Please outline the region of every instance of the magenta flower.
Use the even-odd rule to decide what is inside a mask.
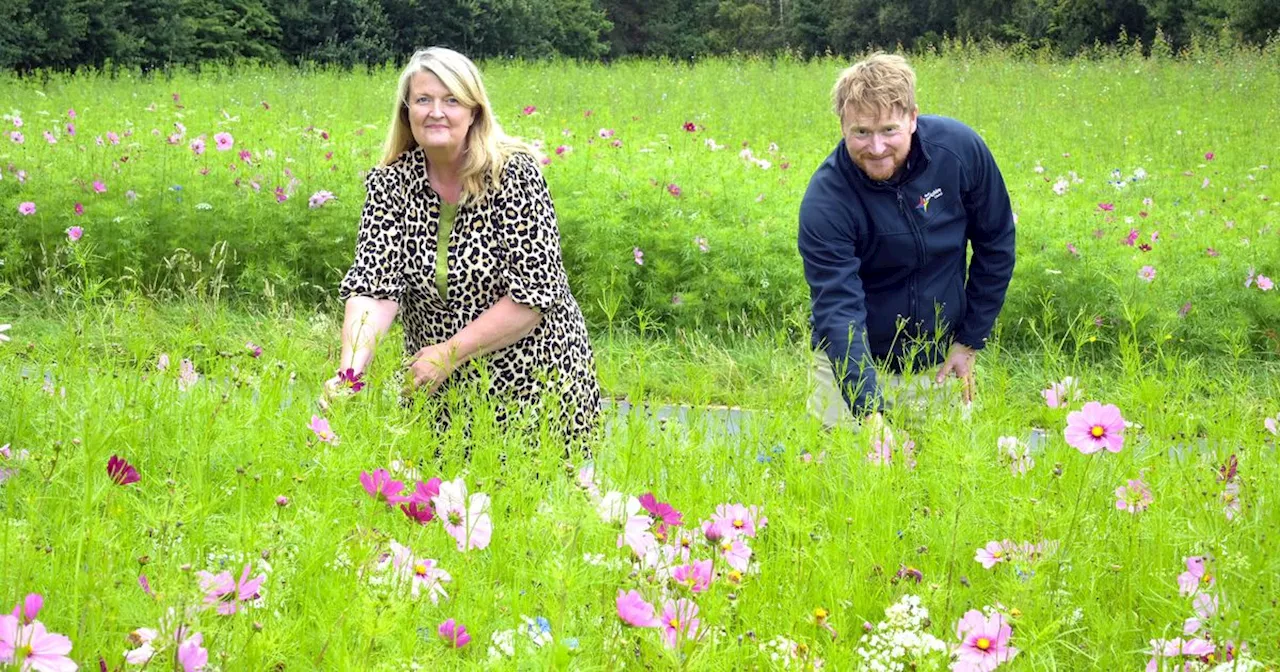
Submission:
[[[348,389],[353,393],[359,392],[363,388],[365,384],[362,380],[364,374],[355,372],[353,368],[349,368],[344,371],[340,370],[336,373],[339,380],[339,385]]]
[[[201,137],[192,140],[189,146],[192,152],[196,155],[200,155],[204,153],[206,148],[205,140]]]
[[[261,347],[255,344],[251,341],[247,341],[245,345],[246,348],[255,359],[261,357],[263,350]]]
[[[674,601],[668,601],[664,606],[661,619],[662,635],[667,646],[671,648],[678,648],[681,642],[697,638],[700,621],[696,617],[698,613],[698,606],[692,601],[682,598]]]
[[[1049,388],[1040,391],[1048,407],[1053,408],[1066,407],[1070,401],[1078,400],[1082,393],[1073,377],[1067,376],[1059,383],[1051,383]]]
[[[137,482],[141,479],[135,467],[124,459],[113,454],[109,459],[107,467],[107,472],[112,481],[119,485],[126,485]]]
[[[554,152],[558,156],[563,156],[567,154],[572,152],[572,147],[565,145],[560,145],[555,148]]]
[[[697,125],[692,122],[685,122],[683,125],[683,129],[687,132],[696,132],[698,129]]]
[[[216,606],[217,613],[224,615],[231,615],[244,608],[241,603],[255,600],[260,597],[260,589],[266,578],[264,573],[250,580],[251,564],[246,563],[238,581],[233,578],[230,572],[223,572],[216,575],[206,571],[199,571],[201,589],[205,594],[205,605]]]
[[[673,183],[667,185],[667,190],[670,195],[674,197],[679,198],[682,194],[682,189],[677,185]]]
[[[1156,276],[1156,270],[1151,265],[1144,265],[1138,272],[1138,277],[1143,280],[1150,282],[1154,280]]]
[[[1179,575],[1176,579],[1182,596],[1192,595],[1200,590],[1212,588],[1215,582],[1214,577],[1206,571],[1206,558],[1202,556],[1192,556],[1185,559],[1187,570]]]
[[[1124,240],[1124,244],[1128,246],[1134,246],[1138,237],[1140,232],[1136,229],[1131,229]]]
[[[676,583],[689,589],[695,593],[703,592],[707,590],[713,578],[712,561],[708,559],[678,566],[672,572],[672,578]]]
[[[634,627],[656,627],[661,623],[655,615],[655,609],[653,605],[645,601],[638,591],[632,590],[625,593],[619,589],[616,600],[617,613],[620,619],[625,623]]]
[[[92,188],[95,193],[105,193],[107,189],[106,185],[102,181],[98,180],[94,180],[92,184]]]
[[[438,634],[451,648],[461,648],[465,646],[470,642],[471,638],[463,625],[451,618],[441,623],[438,629]]]
[[[214,137],[215,146],[218,151],[227,151],[233,148],[234,144],[234,140],[232,135],[226,132],[216,133]]]
[[[290,502],[289,498],[284,495],[279,495],[275,500],[276,506],[283,508],[288,506]]]
[[[32,623],[37,617],[43,606],[43,598],[41,594],[37,593],[31,593],[26,596],[22,602],[14,606],[12,612],[12,616],[18,620],[20,624],[25,625]]]
[[[404,487],[404,482],[392,479],[387,469],[377,469],[372,474],[362,471],[359,477],[360,482],[366,491],[375,501],[384,502],[389,506],[409,501],[409,497],[400,494]]]
[[[337,445],[339,439],[336,434],[332,431],[328,420],[317,415],[313,415],[307,429],[311,429],[319,441],[333,445]]]
[[[1067,418],[1067,426],[1064,431],[1065,441],[1085,454],[1091,454],[1104,449],[1116,454],[1123,448],[1125,423],[1118,408],[1111,404],[1103,405],[1095,401],[1085,403],[1083,410],[1070,413]]]
[[[958,659],[951,669],[960,672],[989,672],[1017,655],[1018,649],[1008,645],[1013,631],[1003,614],[995,613],[988,616],[977,610],[969,610],[957,623],[957,636],[962,640],[954,652]]]
[[[1148,486],[1140,479],[1131,479],[1124,485],[1117,488],[1116,493],[1116,508],[1131,513],[1138,513],[1146,510],[1153,501],[1153,496]]]
[[[78,202],[74,204],[73,210],[77,216],[83,215],[84,211],[84,206]]]
[[[241,150],[238,154],[238,158],[242,161],[246,163],[251,163],[252,155],[248,150]]]
[[[27,216],[34,214],[36,211],[36,204],[33,202],[23,202],[18,205],[17,211],[22,215]]]
[[[79,241],[83,234],[83,228],[79,226],[72,226],[67,229],[66,232],[69,241],[73,243]]]
[[[1212,152],[1207,152],[1204,156],[1204,157],[1206,161],[1210,161],[1214,160],[1215,156],[1216,155]]]
[[[75,672],[77,665],[69,656],[72,646],[70,639],[64,635],[48,632],[43,624],[38,621],[23,625],[14,615],[2,615],[0,619],[0,662],[16,663],[18,658],[22,660],[21,668],[22,672],[33,670],[37,672]]]
[[[67,113],[69,119],[70,119],[74,120],[77,116],[77,114],[74,108],[70,108]]]
[[[411,519],[423,525],[429,523],[434,517],[434,512],[429,503],[439,494],[441,479],[437,477],[425,482],[417,482],[415,490],[409,496],[407,502],[400,505],[400,509]]]
[[[660,541],[665,538],[668,526],[677,527],[683,525],[682,514],[667,503],[658,502],[652,493],[647,493],[637,498],[643,509],[647,511],[654,520],[656,525],[656,536]]]
[[[1114,211],[1114,204],[1110,203],[1104,203],[1098,203],[1098,210],[1103,211],[1109,212]]]
[[[1007,547],[1010,543],[1008,539],[1003,542],[990,541],[985,547],[977,549],[975,557],[975,561],[979,562],[985,569],[991,569],[997,564],[1008,561],[1008,556]]]
[[[198,672],[204,670],[208,663],[208,651],[202,646],[203,640],[201,633],[196,633],[179,644],[176,656],[178,662],[182,667],[184,672]]]
[[[748,508],[740,504],[722,504],[717,507],[712,517],[712,522],[724,523],[737,534],[753,537],[767,525],[767,518],[760,516],[757,505]]]
[[[537,110],[536,106],[529,105],[522,108],[522,113],[527,116],[534,114]]]

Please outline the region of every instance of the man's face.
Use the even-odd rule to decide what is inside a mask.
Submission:
[[[897,111],[862,110],[847,106],[842,117],[843,134],[847,151],[854,162],[867,176],[876,181],[888,180],[901,170],[905,163],[910,150],[912,136],[916,130],[917,108],[907,112]]]

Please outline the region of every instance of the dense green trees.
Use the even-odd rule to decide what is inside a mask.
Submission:
[[[851,53],[877,46],[916,49],[938,44],[944,37],[1026,43],[1034,48],[1049,47],[1067,55],[1126,36],[1148,46],[1160,40],[1176,51],[1199,35],[1260,44],[1280,30],[1280,15],[1267,0],[852,0],[0,0],[0,67],[17,69],[125,66],[147,68],[239,59],[333,63],[350,66],[400,60],[415,48],[435,44],[452,46],[476,57],[510,56],[595,58],[640,55],[689,58],[712,53],[795,51],[805,55],[828,52]]]

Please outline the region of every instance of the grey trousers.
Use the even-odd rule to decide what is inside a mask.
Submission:
[[[880,392],[884,398],[886,409],[904,412],[913,420],[923,420],[931,410],[936,411],[948,406],[960,406],[966,418],[970,406],[963,404],[963,382],[950,376],[941,385],[934,382],[935,371],[907,376],[900,374],[878,375],[877,380]],[[825,428],[830,429],[839,426],[857,427],[859,423],[852,414],[839,389],[829,358],[825,352],[818,350],[813,352],[810,380],[811,394],[808,403],[808,412],[822,421]]]

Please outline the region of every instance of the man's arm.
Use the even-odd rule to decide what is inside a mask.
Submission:
[[[855,415],[880,410],[882,403],[878,395],[875,370],[872,365],[866,334],[866,304],[864,291],[858,271],[861,265],[853,223],[848,215],[807,203],[801,203],[798,245],[811,295],[815,339],[825,348],[842,395]]]
[[[973,140],[975,145],[970,152],[967,168],[968,188],[963,197],[968,219],[966,235],[972,248],[966,286],[967,311],[956,333],[956,342],[977,350],[983,347],[1003,306],[1015,263],[1015,228],[1010,198],[1001,174],[990,151],[975,133]]]

